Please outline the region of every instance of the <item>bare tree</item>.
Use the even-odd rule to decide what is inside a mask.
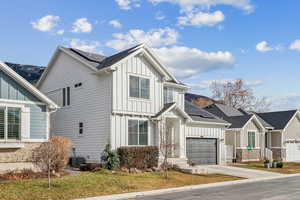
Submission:
[[[34,161],[41,171],[47,173],[48,177],[48,188],[52,187],[51,186],[51,175],[57,173],[58,173],[63,170],[66,166],[68,162],[70,156],[70,152],[72,144],[70,140],[67,138],[57,136],[52,138],[47,142],[42,143],[39,147],[35,149],[33,156]]]
[[[237,109],[242,108],[240,109],[255,111],[260,112],[269,110],[271,103],[265,98],[259,98],[254,96],[253,91],[252,89],[246,86],[244,81],[242,79],[238,79],[234,81],[227,81],[223,83],[221,83],[217,81],[212,82],[210,86],[210,87],[212,94],[212,98],[226,105],[231,106]]]
[[[166,120],[167,119],[163,118],[162,119],[160,122],[160,129],[159,133],[160,137],[160,151],[162,159],[161,167],[164,172],[164,175],[167,180],[168,176],[168,171],[169,165],[168,158],[172,156],[172,153],[176,146],[177,145],[173,143],[168,134],[171,132],[169,131],[171,127],[167,125]]]

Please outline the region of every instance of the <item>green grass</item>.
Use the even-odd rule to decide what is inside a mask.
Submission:
[[[271,169],[264,168],[264,163],[262,162],[246,162],[242,163],[234,164],[233,166],[237,167],[253,169],[259,170],[263,170],[267,171],[280,173],[287,174],[293,174],[300,173],[300,163],[292,162],[285,162],[283,168],[269,168]]]
[[[104,170],[94,173],[82,173],[78,175],[67,176],[53,179],[53,187],[48,190],[47,179],[37,179],[14,181],[0,183],[0,199],[11,200],[36,200],[40,199],[51,200],[62,200],[79,198],[96,196],[112,194],[159,189],[163,188],[176,187],[188,185],[203,184],[223,181],[238,180],[241,178],[219,175],[194,175],[182,173],[174,171],[169,172],[169,179],[165,180],[162,174],[157,173],[130,174],[119,172],[114,173]]]

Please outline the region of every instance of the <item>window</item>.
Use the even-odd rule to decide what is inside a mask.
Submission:
[[[248,134],[248,147],[254,148],[255,146],[255,132],[253,131],[249,131]]]
[[[62,97],[63,99],[62,98],[63,102],[62,105],[63,107],[71,105],[70,104],[70,87],[65,87],[67,88],[63,88],[62,91]]]
[[[174,101],[173,96],[174,90],[173,92],[173,88],[170,88],[164,87],[164,104],[169,103],[175,102]]]
[[[145,99],[149,99],[149,93],[150,88],[149,79],[134,76],[130,76],[130,97],[141,98]]]
[[[128,145],[148,145],[148,121],[142,120],[129,120],[128,123]]]
[[[77,83],[73,86],[76,88],[78,88],[82,86],[82,85],[81,81],[80,83]]]
[[[79,122],[79,135],[83,135],[83,122]]]
[[[21,110],[20,108],[4,107],[0,107],[0,140],[20,140],[21,136]]]

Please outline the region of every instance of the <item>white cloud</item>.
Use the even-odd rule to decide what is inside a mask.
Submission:
[[[107,46],[116,50],[120,50],[131,47],[132,46],[139,43],[145,43],[150,46],[153,47],[159,47],[165,45],[169,45],[177,43],[179,36],[178,32],[175,30],[170,28],[166,28],[164,29],[153,29],[147,32],[144,31],[139,29],[133,29],[128,31],[130,32],[126,33],[117,33],[113,34],[114,39],[107,42],[106,44]]]
[[[222,5],[226,5],[235,7],[246,11],[247,12],[252,12],[254,8],[250,0],[147,0],[153,3],[156,3],[167,2],[179,5],[183,11],[189,11],[195,9],[195,8],[200,9],[208,9],[213,6]]]
[[[48,15],[41,18],[34,22],[31,22],[32,25],[34,29],[44,32],[53,32],[55,27],[56,27],[58,22],[60,19],[60,17],[58,16]]]
[[[235,61],[234,57],[231,53],[227,51],[207,52],[203,51],[199,49],[186,47],[182,46],[176,46],[168,48],[166,47],[153,49],[162,61],[177,77],[182,78],[189,78],[197,75],[202,72],[205,72],[213,70],[230,68],[234,66]]]
[[[129,10],[133,7],[131,6],[136,7],[141,7],[140,0],[115,0],[118,5],[119,5],[120,9],[127,10]]]
[[[220,79],[218,80],[203,80],[198,84],[190,84],[190,86],[194,89],[196,89],[201,90],[210,88],[211,84],[214,83],[221,84],[225,84],[229,82],[233,82],[236,80],[232,79]],[[255,80],[253,81],[245,81],[245,86],[252,87],[254,87],[259,86],[263,84],[263,81],[261,80]]]
[[[117,20],[113,20],[109,21],[109,24],[113,26],[115,28],[122,28],[122,24]]]
[[[267,42],[265,41],[263,41],[259,43],[256,45],[256,50],[261,52],[265,52],[275,50],[273,48],[269,47]]]
[[[291,50],[295,50],[300,51],[300,40],[296,40],[294,41],[290,44],[290,48]]]
[[[184,16],[178,17],[178,23],[179,25],[190,26],[213,26],[223,21],[224,21],[225,17],[223,13],[220,11],[216,11],[212,13],[196,12],[190,12],[185,15],[187,16]]]
[[[60,31],[59,29],[56,33],[56,34],[61,35],[65,34],[64,33],[64,30],[62,28]]]
[[[101,53],[101,54],[103,53],[99,50],[98,49],[100,46],[101,45],[100,42],[96,41],[91,41],[76,39],[71,39],[70,42],[69,46],[72,48],[80,49],[80,50],[93,53]]]
[[[71,32],[78,33],[88,33],[92,31],[92,24],[89,22],[88,22],[87,18],[81,18],[77,19],[73,24],[73,27],[71,31]]]
[[[164,14],[160,11],[158,11],[155,15],[155,19],[158,20],[164,20],[166,18]]]

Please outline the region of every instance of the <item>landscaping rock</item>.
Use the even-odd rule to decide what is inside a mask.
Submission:
[[[148,168],[144,171],[148,172],[152,172],[154,171],[150,168]]]
[[[120,169],[122,172],[129,173],[129,169],[127,168],[122,168]]]
[[[159,172],[160,170],[160,168],[156,167],[152,167],[152,170],[155,172]]]

